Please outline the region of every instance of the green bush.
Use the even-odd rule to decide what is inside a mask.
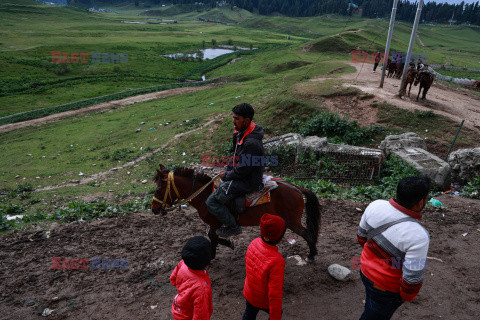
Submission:
[[[369,140],[373,139],[375,136],[383,131],[383,127],[379,126],[372,126],[365,128],[360,127],[356,121],[350,121],[346,118],[342,118],[337,115],[336,114],[324,111],[317,114],[302,124],[297,122],[295,123],[299,128],[299,133],[303,136],[309,136],[316,135],[316,136],[332,138],[332,142],[340,143],[344,143],[352,145],[359,145],[364,143]]]
[[[461,195],[467,197],[476,199],[480,199],[480,177],[477,177],[477,178],[467,183],[463,189]]]

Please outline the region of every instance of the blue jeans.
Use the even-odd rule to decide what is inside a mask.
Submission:
[[[260,310],[262,310],[268,313],[269,313],[269,310],[265,309],[261,309],[256,307],[252,305],[247,301],[246,302],[246,307],[242,320],[255,320],[257,315]]]
[[[389,292],[391,291],[385,291],[375,288],[373,282],[360,272],[361,278],[363,283],[365,287],[366,295],[365,303],[365,307],[364,311],[359,320],[389,320],[393,314],[396,310],[403,302],[399,293]]]

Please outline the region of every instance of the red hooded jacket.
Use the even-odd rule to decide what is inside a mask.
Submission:
[[[212,295],[211,282],[207,270],[195,270],[191,269],[181,260],[171,274],[170,279],[172,285],[176,286],[178,293],[173,300],[172,309],[172,313],[174,320],[199,320],[210,319],[213,312]]]
[[[243,292],[244,296],[249,303],[258,308],[269,310],[270,320],[276,320],[281,319],[282,313],[282,302],[285,264],[285,260],[278,251],[278,247],[266,243],[260,238],[255,238],[249,246],[245,257],[246,263],[246,278]]]

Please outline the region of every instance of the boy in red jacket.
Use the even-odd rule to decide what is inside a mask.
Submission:
[[[249,246],[245,257],[246,263],[246,278],[243,292],[246,299],[246,308],[243,316],[243,320],[255,319],[260,309],[268,312],[271,320],[277,320],[282,318],[282,302],[285,264],[285,260],[278,251],[276,244],[280,242],[286,230],[286,226],[285,222],[281,217],[269,214],[264,214],[261,219],[260,224],[261,237],[253,240]]]
[[[172,285],[176,286],[178,293],[174,298],[172,306],[172,314],[174,320],[209,320],[213,312],[212,295],[211,282],[206,267],[212,259],[212,253],[210,243],[205,237],[197,236],[188,240],[182,251],[182,259],[173,271],[170,278]]]

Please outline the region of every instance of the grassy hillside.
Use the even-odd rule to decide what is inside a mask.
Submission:
[[[201,154],[209,153],[222,156],[232,130],[230,115],[231,107],[242,102],[250,102],[259,110],[255,120],[263,125],[268,136],[298,129],[299,124],[325,109],[325,100],[329,97],[350,97],[362,95],[356,90],[343,87],[335,77],[355,70],[349,64],[352,49],[370,51],[380,50],[385,43],[388,21],[330,16],[303,18],[265,17],[219,8],[206,12],[173,12],[153,17],[140,15],[146,8],[118,7],[119,14],[90,13],[81,9],[44,6],[27,0],[6,0],[0,4],[0,116],[84,99],[129,89],[174,82],[180,77],[207,66],[210,62],[172,60],[161,56],[170,53],[193,51],[204,46],[213,46],[212,38],[220,45],[253,46],[260,49],[231,63],[207,71],[207,78],[221,78],[219,85],[207,90],[137,104],[102,112],[76,116],[38,127],[31,127],[0,134],[0,208],[19,208],[20,212],[46,211],[74,200],[115,197],[115,201],[133,197],[143,197],[152,192],[153,186],[149,181],[159,163],[182,165],[201,161]],[[480,36],[478,28],[463,27],[447,28],[420,26],[420,36],[426,47],[415,45],[414,53],[427,53],[431,62],[478,67],[479,44],[471,40]],[[378,105],[383,128],[373,140],[379,141],[385,134],[417,129],[414,125],[429,130],[428,140],[451,141],[458,125],[446,119],[441,119],[442,126],[451,129],[438,132],[438,118],[420,119],[419,115],[402,113],[392,106]],[[26,190],[75,181],[126,163],[161,146],[176,134],[195,128],[215,117],[219,115],[221,120],[179,140],[134,167],[117,171],[103,179],[84,185],[30,193]],[[69,52],[128,52],[128,64],[51,64],[51,51]],[[397,23],[391,49],[406,51],[411,29],[406,23]],[[467,147],[475,140],[465,129],[456,144]],[[229,24],[214,24],[197,21],[198,16],[218,20],[230,20]],[[322,82],[309,82],[313,77],[331,77],[335,79]],[[198,71],[190,76],[195,80],[201,75]],[[165,7],[148,10],[174,10]],[[123,21],[140,22],[147,24],[131,24]]]

